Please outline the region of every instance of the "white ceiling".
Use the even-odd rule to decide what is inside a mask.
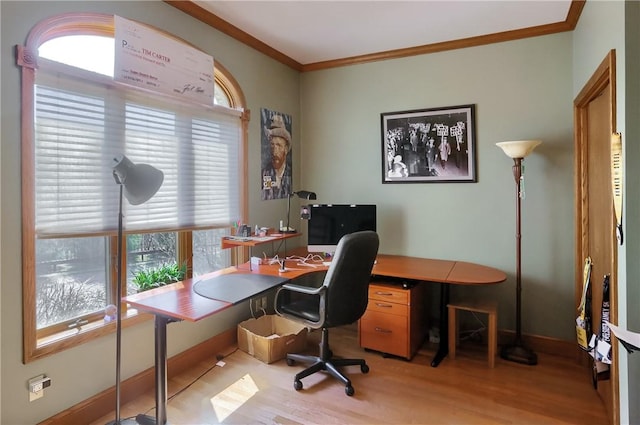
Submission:
[[[302,65],[400,49],[409,48],[562,22],[566,21],[572,0],[452,0],[376,1],[370,0],[334,1],[298,0],[294,1],[194,0],[196,4]]]

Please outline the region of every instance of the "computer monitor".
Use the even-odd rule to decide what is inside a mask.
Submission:
[[[338,242],[342,236],[358,231],[367,230],[376,231],[376,205],[354,204],[316,204],[309,206],[309,216],[307,232],[308,234],[308,252],[315,252],[334,253],[337,247]]]

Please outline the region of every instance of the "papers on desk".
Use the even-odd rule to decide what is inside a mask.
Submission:
[[[634,351],[640,351],[640,333],[633,332],[619,327],[608,322],[606,322],[610,329],[625,348],[630,354]]]
[[[252,237],[232,236],[228,236],[224,238],[224,239],[232,241],[245,242],[265,242],[273,240],[278,238],[275,236]]]
[[[275,236],[264,236],[262,237],[252,237],[251,240],[261,242],[262,242],[273,240],[278,238]]]

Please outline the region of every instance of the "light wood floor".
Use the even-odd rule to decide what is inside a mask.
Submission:
[[[293,387],[293,375],[303,367],[299,365],[289,367],[283,359],[268,366],[238,349],[223,359],[224,365],[212,367],[217,360],[201,363],[169,382],[168,423],[174,425],[225,424],[534,424],[608,424],[605,410],[592,385],[587,371],[568,360],[539,353],[539,364],[535,366],[522,365],[497,359],[494,370],[487,367],[485,348],[464,343],[458,350],[456,360],[446,358],[436,369],[429,366],[435,348],[426,343],[411,362],[395,358],[384,358],[378,353],[363,351],[358,345],[356,328],[349,327],[331,330],[331,350],[344,357],[364,357],[371,368],[369,374],[361,374],[359,367],[349,367],[347,371],[355,389],[354,397],[346,396],[342,384],[322,372],[303,379],[304,389],[296,392]],[[143,412],[155,416],[153,391],[122,407],[122,419]],[[314,349],[320,332],[309,334],[310,352]],[[104,425],[114,418],[112,413],[90,425]]]

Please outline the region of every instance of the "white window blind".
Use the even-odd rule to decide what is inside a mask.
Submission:
[[[41,65],[36,77],[35,104],[35,191],[36,231],[39,237],[101,233],[109,233],[117,230],[119,188],[112,175],[112,159],[122,153],[135,163],[148,163],[164,172],[164,182],[156,195],[142,205],[133,206],[123,201],[125,231],[174,230],[188,228],[203,228],[228,225],[240,217],[240,151],[241,131],[240,112],[224,107],[189,104],[163,95],[143,91],[116,83],[108,77],[59,65],[48,67]],[[58,68],[69,70],[60,73]]]

